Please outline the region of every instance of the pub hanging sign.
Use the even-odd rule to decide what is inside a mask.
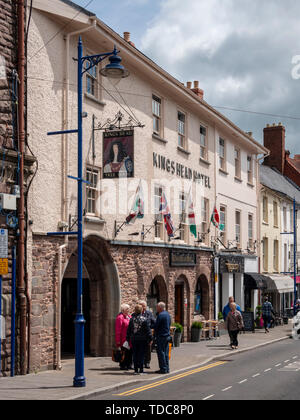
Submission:
[[[116,131],[105,131],[103,134],[103,179],[126,178],[134,177],[134,130],[118,130]]]

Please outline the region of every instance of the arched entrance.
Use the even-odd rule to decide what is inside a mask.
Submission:
[[[84,239],[83,250],[83,262],[84,266],[83,275],[83,310],[85,321],[85,352],[93,356],[110,356],[114,338],[114,326],[115,318],[119,311],[120,305],[120,284],[117,269],[110,254],[106,241],[97,235],[91,235]],[[73,332],[76,309],[77,265],[77,255],[75,251],[71,256],[62,281],[61,308],[62,319],[61,326],[61,351],[68,349],[74,354],[73,340],[70,336]]]
[[[166,303],[166,306],[168,306],[168,299],[167,288],[163,277],[159,275],[152,280],[152,281],[149,287],[147,295],[147,305],[151,311],[155,314],[156,312],[156,306],[158,302],[162,301]]]
[[[199,275],[201,276],[197,280],[194,297],[195,295],[194,308],[194,314],[197,315],[202,315],[206,318],[204,319],[209,319],[210,317],[209,293],[209,284],[207,279],[205,275]]]
[[[184,326],[188,327],[189,310],[190,302],[189,296],[190,292],[189,286],[187,278],[183,274],[175,281],[175,322],[179,323]]]

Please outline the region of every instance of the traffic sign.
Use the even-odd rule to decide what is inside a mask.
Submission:
[[[7,259],[8,257],[8,230],[6,229],[0,229],[0,259]]]
[[[0,275],[7,275],[8,273],[8,259],[6,258],[4,259],[0,259]]]

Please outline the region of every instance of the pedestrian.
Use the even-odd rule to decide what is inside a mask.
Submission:
[[[147,303],[144,301],[142,300],[138,302],[142,307],[142,315],[147,319],[150,329],[153,330],[155,325],[155,319],[153,313],[149,310],[147,310]],[[144,367],[147,369],[150,369],[151,356],[151,352],[152,344],[149,343],[146,348],[145,355],[144,363]]]
[[[300,299],[297,299],[295,307],[295,309],[296,315],[300,310]]]
[[[224,306],[222,314],[223,314],[223,318],[225,323],[228,314],[231,310],[231,306],[230,308],[231,303],[235,302],[234,297],[232,296],[230,296],[227,305]],[[240,307],[237,303],[237,310],[240,312],[242,312]]]
[[[144,374],[144,361],[146,349],[152,341],[152,335],[150,327],[148,321],[146,317],[141,314],[143,309],[141,305],[135,305],[135,311],[131,318],[128,328],[127,333],[127,341],[131,343],[133,352],[134,374]]]
[[[262,306],[262,315],[264,323],[265,333],[269,333],[269,330],[271,322],[272,317],[272,313],[274,313],[274,310],[272,305],[271,302],[269,302],[267,295],[264,299],[264,302]]]
[[[166,310],[166,306],[164,302],[159,302],[157,305],[157,316],[154,329],[157,347],[157,351],[159,366],[160,369],[154,373],[166,374],[170,372],[169,365],[169,344],[171,341],[170,330],[171,322],[171,318],[170,314]]]
[[[121,304],[121,311],[118,315],[115,322],[115,341],[117,349],[122,351],[124,355],[124,359],[120,363],[120,370],[128,370],[132,368],[132,352],[131,348],[126,348],[122,346],[126,341],[127,332],[129,324],[131,318],[129,314],[129,310],[130,308],[128,304]]]
[[[233,350],[238,348],[238,336],[239,332],[243,329],[244,326],[243,319],[241,312],[237,310],[237,305],[233,301],[230,305],[231,310],[230,311],[227,316],[227,326],[231,342],[230,346]]]

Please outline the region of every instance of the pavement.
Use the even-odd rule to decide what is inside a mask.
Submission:
[[[112,362],[110,357],[93,358],[85,357],[85,366],[86,388],[73,388],[73,380],[75,368],[74,360],[62,360],[62,370],[52,371],[44,371],[23,376],[7,377],[0,377],[0,400],[67,400],[86,399],[113,390],[118,390],[126,386],[140,383],[148,380],[161,379],[161,376],[154,373],[158,368],[157,355],[152,352],[151,370],[146,370],[147,374],[142,376],[134,376],[132,371],[121,371],[116,363]],[[278,326],[270,330],[267,335],[264,330],[255,330],[255,333],[247,332],[239,335],[239,350],[233,350],[229,349],[229,340],[227,334],[221,335],[218,339],[204,340],[197,343],[181,343],[180,347],[173,348],[170,363],[171,371],[170,375],[203,365],[217,359],[221,359],[235,352],[244,352],[290,338],[292,331],[292,324],[290,320],[289,325]]]

